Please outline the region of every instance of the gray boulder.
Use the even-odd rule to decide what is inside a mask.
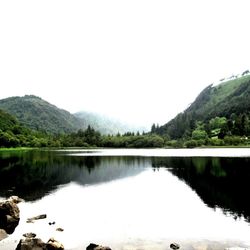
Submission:
[[[0,229],[0,241],[4,239],[8,236],[6,232],[4,231],[6,230]]]
[[[16,250],[46,250],[46,244],[39,238],[34,238],[26,237],[25,239],[21,239],[18,244],[16,248]]]
[[[85,249],[88,250],[111,250],[111,248],[106,246],[103,246],[92,243],[90,243],[90,245]]]
[[[29,223],[34,223],[35,220],[39,220],[47,218],[47,215],[46,214],[43,214],[36,216],[29,218],[28,218],[26,222]]]
[[[171,249],[176,250],[180,248],[180,245],[177,243],[171,243],[170,246]]]
[[[29,234],[25,234],[26,239],[21,239],[18,244],[16,248],[16,250],[64,250],[64,246],[59,242],[56,240],[52,238],[46,243],[45,243],[39,238],[34,238],[32,233],[27,233]]]
[[[64,250],[64,246],[59,242],[54,239],[55,238],[50,238],[48,242],[46,244],[46,249],[49,250]]]
[[[19,223],[20,217],[20,211],[17,205],[17,198],[19,197],[15,197],[15,199],[10,198],[6,200],[2,201],[0,201],[0,229],[2,229],[6,231],[9,234],[13,233],[16,227]]]

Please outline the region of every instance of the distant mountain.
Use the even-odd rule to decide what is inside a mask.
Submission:
[[[60,109],[53,105],[36,96],[30,95],[26,95],[22,97],[12,97],[0,100],[0,109],[5,111],[17,118],[20,123],[25,126],[35,130],[40,130],[55,134],[60,133],[66,133],[73,132],[82,127],[84,123],[83,121],[78,119],[67,111]]]
[[[26,95],[22,97],[11,97],[4,99],[0,100],[0,109],[1,109],[15,117],[22,125],[31,129],[36,130],[46,131],[48,133],[55,134],[75,132],[80,129],[86,130],[89,125],[103,134],[113,134],[129,132],[141,132],[146,131],[146,127],[137,127],[120,121],[114,118],[111,118],[100,114],[87,112],[79,112],[74,115],[65,110],[59,108],[36,96],[32,95]]]
[[[89,125],[103,134],[115,134],[119,133],[122,134],[128,132],[135,132],[135,134],[138,130],[141,134],[144,130],[145,132],[147,131],[146,127],[144,127],[134,126],[125,122],[123,122],[117,119],[109,117],[105,115],[100,114],[91,112],[82,111],[74,114],[76,117],[81,119],[85,121],[85,125]]]
[[[217,117],[223,117],[230,119],[234,122],[233,116],[238,116],[243,114],[247,117],[249,117],[250,109],[250,78],[249,71],[245,71],[242,75],[238,76],[233,76],[228,79],[222,79],[220,83],[215,85],[211,84],[202,91],[195,100],[184,112],[180,113],[173,119],[164,125],[159,127],[154,127],[152,132],[162,135],[168,135],[172,139],[176,139],[184,137],[189,135],[195,127],[197,125],[197,121],[200,121],[207,125],[210,119]],[[242,120],[247,118],[241,117]]]

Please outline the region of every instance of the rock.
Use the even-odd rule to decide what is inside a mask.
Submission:
[[[64,230],[65,229],[59,228],[57,228],[56,231],[63,232]]]
[[[176,250],[180,248],[180,245],[176,243],[171,243],[170,246],[171,249]]]
[[[6,230],[0,229],[0,241],[4,239],[8,236],[6,232],[4,231]]]
[[[55,225],[55,222],[50,222],[47,224],[51,225]]]
[[[29,223],[34,223],[35,220],[38,220],[47,218],[47,215],[45,214],[41,214],[43,215],[39,215],[34,217],[28,218],[26,222]]]
[[[28,237],[24,238],[26,239],[21,239],[18,244],[16,248],[16,250],[64,250],[64,246],[59,242],[52,238],[46,243],[44,243],[40,238]]]
[[[46,250],[47,248],[46,249],[46,244],[39,238],[24,238],[26,239],[21,239],[18,244],[16,248],[16,250]]]
[[[46,249],[49,250],[64,250],[64,246],[59,242],[54,239],[55,238],[50,238],[48,242],[46,244]]]
[[[26,222],[27,223],[34,223],[34,221],[32,220],[27,219]]]
[[[112,249],[106,246],[97,245],[93,243],[89,243],[91,244],[85,249],[88,250],[110,250]]]
[[[17,204],[21,202],[24,202],[24,200],[17,196],[12,196],[8,198],[8,200],[13,202]]]
[[[18,207],[15,199],[10,198],[8,199],[0,202],[0,229],[3,229],[9,234],[13,233],[16,227],[19,223],[20,217],[20,211]]]
[[[27,233],[23,234],[24,237],[29,238],[35,238],[36,236],[36,234],[34,233]]]

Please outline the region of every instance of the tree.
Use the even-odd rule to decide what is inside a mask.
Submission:
[[[227,122],[227,121],[226,117],[214,117],[216,118],[212,118],[209,122],[210,127],[212,130],[215,129],[221,129]]]
[[[155,133],[156,131],[156,126],[154,122],[151,128],[151,133]]]
[[[193,131],[192,134],[192,139],[195,140],[204,140],[208,138],[208,136],[205,130],[201,130],[197,129]]]
[[[229,128],[227,123],[225,124],[224,124],[222,128],[221,128],[219,133],[218,136],[219,139],[225,139],[223,138],[227,135],[231,135],[230,134]]]
[[[250,73],[249,70],[247,70],[243,72],[242,75],[242,76],[246,75]]]

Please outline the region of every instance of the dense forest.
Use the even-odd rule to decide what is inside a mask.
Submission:
[[[122,135],[118,134],[114,136],[115,135],[102,135],[92,127],[88,126],[86,130],[79,130],[75,132],[65,134],[51,134],[44,131],[32,130],[23,126],[18,122],[16,118],[5,112],[0,109],[0,147],[69,147],[137,147],[162,147],[164,144],[164,140],[160,136],[152,134],[146,134],[134,133],[128,132]]]
[[[239,76],[233,76],[229,79],[224,79],[218,84],[214,86],[210,85],[201,92],[193,103],[184,111],[163,126],[153,124],[150,132],[129,132],[104,134],[89,124],[82,126],[80,119],[83,121],[84,117],[78,118],[66,111],[59,109],[36,96],[14,97],[0,100],[0,147],[107,147],[139,148],[156,147],[189,147],[212,146],[250,146],[250,78],[249,71],[245,71]]]
[[[207,87],[201,92],[193,103],[183,112],[179,114],[169,122],[162,126],[160,126],[153,124],[150,132],[160,135],[168,141],[166,145],[173,146],[181,146],[192,147],[206,145],[218,146],[229,145],[249,144],[250,128],[250,77],[248,69],[239,76],[233,76],[226,81],[222,79],[223,82],[214,86],[212,84]]]
[[[36,96],[31,95],[27,95],[23,97],[12,97],[0,100],[0,108],[6,112],[12,115],[24,126],[29,128],[33,130],[37,130],[42,131],[53,134],[58,133],[69,133],[81,128],[82,124],[82,121],[75,117],[67,111],[60,109],[53,105]]]
[[[29,147],[46,146],[48,145],[48,142],[49,136],[43,132],[39,131],[34,131],[21,125],[17,120],[17,119],[12,116],[4,111],[0,110],[0,147],[14,147],[25,146]]]

